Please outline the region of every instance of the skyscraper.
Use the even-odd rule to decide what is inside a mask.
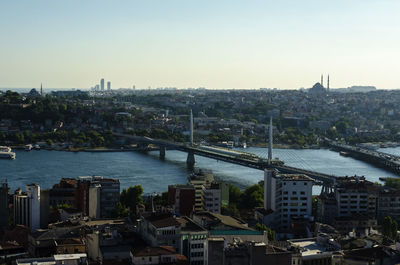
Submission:
[[[104,87],[105,83],[104,84],[104,79],[103,77],[100,81],[101,91],[104,91]]]
[[[107,83],[107,90],[110,91],[111,89],[111,83],[109,80]]]

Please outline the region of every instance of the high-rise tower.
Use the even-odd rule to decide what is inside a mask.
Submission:
[[[100,82],[100,85],[101,91],[104,91],[104,87],[105,83],[104,82],[104,78],[102,78]]]

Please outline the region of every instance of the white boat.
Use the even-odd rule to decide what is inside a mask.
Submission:
[[[25,151],[31,151],[33,147],[32,144],[29,144],[25,145]]]
[[[0,146],[0,152],[11,152],[11,148],[7,146]]]
[[[8,159],[12,160],[16,158],[16,154],[13,152],[0,152],[0,159]]]
[[[36,150],[40,150],[40,145],[36,144],[32,147]]]

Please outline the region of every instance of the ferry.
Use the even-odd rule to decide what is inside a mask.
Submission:
[[[11,152],[11,148],[7,146],[0,146],[0,152]]]
[[[0,152],[0,159],[7,159],[14,160],[16,158],[16,154],[13,152]]]

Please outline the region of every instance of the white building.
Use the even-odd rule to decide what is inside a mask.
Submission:
[[[26,185],[26,192],[24,193],[20,189],[15,192],[14,197],[14,220],[16,224],[24,225],[31,228],[32,231],[40,228],[40,186],[34,184]]]
[[[266,170],[264,176],[264,206],[265,210],[273,210],[272,217],[268,219],[270,223],[266,224],[267,226],[271,226],[278,230],[286,230],[290,228],[291,217],[299,217],[310,218],[312,209],[312,192],[313,180],[308,176],[301,174],[286,174],[276,175],[274,171]]]
[[[93,185],[89,187],[89,217],[94,218],[100,218],[101,216],[101,185],[97,184],[98,185]]]
[[[221,192],[220,185],[217,183],[212,183],[210,186],[204,189],[204,209],[211,212],[220,214],[221,212]]]

